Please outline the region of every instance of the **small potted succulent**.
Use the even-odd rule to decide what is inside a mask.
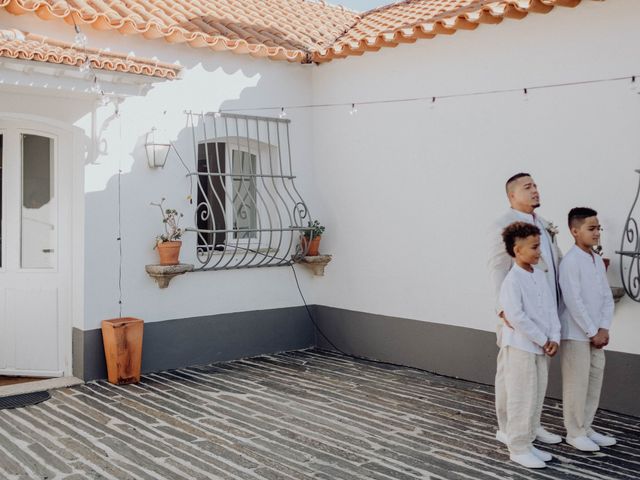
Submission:
[[[308,222],[307,230],[305,229],[301,238],[301,245],[304,256],[319,256],[319,246],[321,237],[325,230],[324,226],[320,225],[318,220]]]
[[[160,265],[177,265],[179,262],[179,255],[182,242],[180,239],[184,230],[179,227],[179,222],[183,215],[174,209],[167,209],[163,208],[164,197],[160,202],[152,202],[151,205],[158,206],[161,211],[165,232],[157,236],[154,247],[158,250],[160,261]]]

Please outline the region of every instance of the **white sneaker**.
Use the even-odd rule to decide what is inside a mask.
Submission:
[[[596,432],[592,432],[594,433],[588,434],[588,438],[594,443],[599,446],[603,447],[612,446],[616,444],[617,442],[615,438],[610,436],[601,434]]]
[[[506,433],[502,432],[501,430],[497,430],[495,436],[496,440],[506,445],[507,445],[507,437]]]
[[[510,460],[523,466],[527,468],[545,468],[546,466],[545,462],[539,459],[537,456],[530,452],[520,454],[510,454]]]
[[[553,457],[552,456],[551,454],[545,451],[540,450],[532,446],[531,445],[530,450],[536,457],[545,462],[551,461]]]
[[[594,452],[600,450],[599,446],[586,436],[581,436],[573,438],[571,437],[566,437],[566,442],[570,445],[581,451],[590,452]]]
[[[548,431],[542,427],[539,427],[536,431],[536,440],[546,444],[557,444],[562,442],[562,436],[552,433]]]

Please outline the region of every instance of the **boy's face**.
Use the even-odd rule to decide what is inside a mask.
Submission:
[[[579,227],[572,227],[571,232],[577,244],[586,247],[593,247],[599,244],[598,243],[600,238],[600,231],[601,227],[598,220],[597,216],[593,216],[585,219]]]
[[[522,239],[517,239],[514,248],[515,257],[523,263],[531,265],[536,265],[539,261],[541,256],[540,241],[540,235],[532,235]]]

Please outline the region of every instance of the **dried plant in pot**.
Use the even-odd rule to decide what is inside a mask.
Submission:
[[[308,225],[301,238],[301,245],[303,254],[307,256],[319,256],[319,247],[322,235],[325,231],[325,227],[319,224],[319,220],[314,220],[313,222],[309,221]]]
[[[175,265],[179,264],[179,254],[182,243],[181,238],[183,231],[179,226],[179,222],[183,215],[174,209],[166,209],[162,206],[165,200],[164,198],[159,202],[152,202],[151,204],[159,207],[161,210],[165,233],[157,236],[154,248],[158,250],[160,261],[160,265]]]

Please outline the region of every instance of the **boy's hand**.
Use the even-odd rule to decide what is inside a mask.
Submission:
[[[593,336],[590,340],[592,345],[597,348],[601,348],[609,344],[609,334],[607,329],[600,328],[597,333],[597,334]]]
[[[507,319],[504,313],[504,311],[499,312],[499,316],[507,327],[513,330],[513,327]]]
[[[551,341],[547,341],[543,347],[544,352],[551,357],[555,355],[557,352],[559,347],[558,343]]]

